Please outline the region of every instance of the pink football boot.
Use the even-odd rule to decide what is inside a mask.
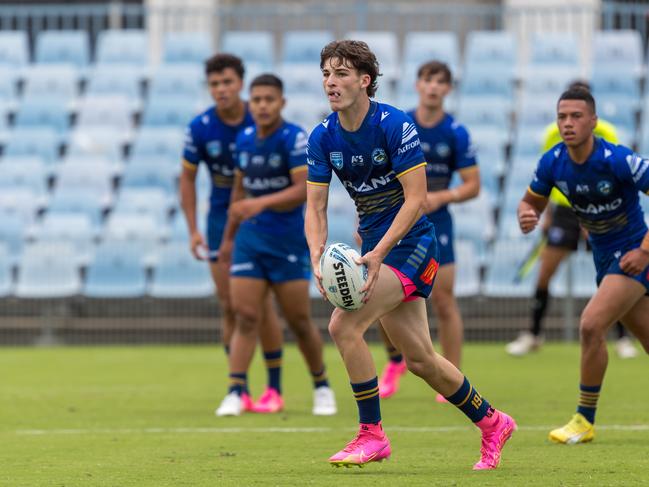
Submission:
[[[252,411],[256,413],[276,413],[282,411],[284,407],[284,402],[281,396],[276,389],[268,387],[259,399],[252,405]]]
[[[474,470],[480,470],[495,469],[499,464],[503,447],[517,428],[516,422],[508,415],[500,411],[494,410],[494,414],[489,418],[487,417],[475,424],[482,430],[481,459],[473,467]]]
[[[358,435],[340,451],[329,458],[329,462],[337,467],[344,466],[346,467],[355,466],[363,467],[364,464],[372,462],[379,462],[389,458],[391,454],[391,450],[389,441],[382,428],[381,423],[376,424],[361,424]]]
[[[404,359],[403,361],[397,363],[389,361],[384,368],[379,381],[379,397],[383,399],[388,398],[395,394],[398,390],[401,376],[407,372],[407,367]]]

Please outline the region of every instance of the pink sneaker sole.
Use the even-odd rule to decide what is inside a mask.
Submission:
[[[505,425],[500,429],[497,449],[498,447],[498,454],[494,465],[486,462],[480,461],[473,466],[473,470],[489,470],[496,469],[500,462],[502,451],[506,443],[512,436],[513,432],[517,430],[517,425],[514,419],[504,413],[500,412],[498,413],[505,417]]]
[[[330,460],[329,462],[332,466],[339,467],[344,467],[348,468],[354,466],[361,468],[363,468],[366,464],[374,462],[383,462],[384,460],[388,460],[391,454],[391,448],[389,442],[380,450],[373,455],[368,456],[370,457],[363,458],[362,453],[357,462],[356,459]]]

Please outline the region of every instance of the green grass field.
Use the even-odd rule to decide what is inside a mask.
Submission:
[[[325,460],[350,440],[356,429],[356,410],[340,359],[333,348],[326,349],[329,371],[341,410],[336,417],[315,418],[310,414],[311,392],[310,379],[294,346],[285,351],[284,393],[287,406],[285,413],[269,416],[247,414],[238,418],[218,418],[212,413],[226,391],[226,365],[222,351],[216,347],[7,348],[0,351],[0,485],[13,486],[194,486],[315,485],[322,486],[481,485],[597,486],[649,484],[649,397],[647,356],[623,362],[611,354],[608,377],[600,401],[597,438],[593,444],[572,446],[552,445],[546,440],[548,428],[567,422],[576,404],[578,350],[576,346],[549,345],[539,354],[519,360],[506,356],[501,345],[467,345],[465,352],[465,372],[489,401],[513,415],[520,427],[504,452],[500,469],[489,472],[472,472],[471,467],[479,455],[479,434],[453,406],[435,404],[433,394],[413,375],[405,377],[398,395],[382,403],[383,421],[393,447],[392,460],[360,469],[334,469]],[[253,364],[252,391],[259,395],[266,378],[260,359]],[[377,347],[374,356],[382,363],[385,357]]]

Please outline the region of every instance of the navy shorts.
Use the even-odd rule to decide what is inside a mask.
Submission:
[[[624,275],[632,279],[637,281],[645,287],[647,296],[649,293],[649,265],[637,276],[632,276],[623,272],[620,267],[620,259],[629,251],[640,247],[643,237],[634,239],[621,245],[620,248],[606,252],[593,248],[593,256],[597,273],[597,285],[599,286],[604,277],[609,274],[615,274]]]
[[[227,219],[227,208],[223,207],[219,207],[210,209],[207,220],[207,240],[209,252],[208,256],[211,262],[216,262],[218,259],[218,251],[220,247]]]
[[[547,234],[547,245],[550,247],[556,247],[574,251],[578,249],[579,242],[581,235],[581,229],[577,218],[572,209],[564,206],[558,206],[553,210],[552,222]]]
[[[244,222],[240,227],[235,238],[230,273],[231,277],[244,277],[262,279],[272,283],[278,283],[295,280],[309,280],[311,275],[310,255],[304,232],[300,230],[293,233],[277,235],[261,231]]]
[[[434,226],[437,243],[439,250],[439,265],[442,266],[455,263],[454,246],[454,240],[453,221],[450,212],[445,211],[438,214],[434,214],[434,217],[429,217],[429,219]]]
[[[412,295],[426,298],[431,294],[434,282],[439,265],[439,251],[434,227],[429,221],[425,220],[413,227],[392,249],[382,263],[397,269],[411,280],[417,288]],[[383,233],[375,237],[363,236],[362,254],[369,252],[376,246],[382,237]]]

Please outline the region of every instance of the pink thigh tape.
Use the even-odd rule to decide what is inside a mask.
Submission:
[[[403,302],[407,302],[412,301],[420,297],[411,295],[416,291],[416,287],[410,278],[397,269],[391,266],[386,264],[388,268],[392,270],[399,279],[402,285],[404,296]]]

